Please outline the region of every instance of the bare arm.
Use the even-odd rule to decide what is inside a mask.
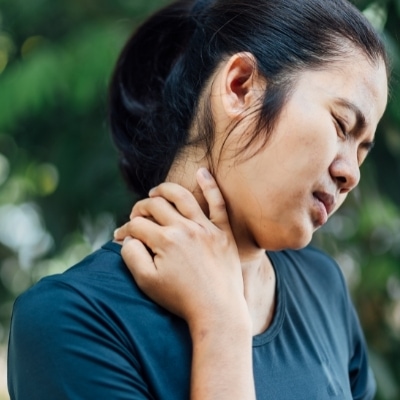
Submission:
[[[205,216],[193,195],[181,186],[171,183],[162,184],[152,191],[149,198],[137,203],[133,209],[130,222],[121,227],[114,236],[117,240],[125,239],[122,252],[125,261],[141,289],[156,302],[186,320],[189,326],[193,343],[191,400],[226,399],[255,399],[252,365],[252,335],[251,322],[244,295],[240,261],[229,223],[224,201],[215,181],[206,170],[202,169],[197,172],[197,179],[209,207],[210,217]],[[155,254],[151,256],[146,246]]]
[[[252,347],[251,328],[241,321],[232,320],[230,324],[228,321],[221,321],[221,327],[214,326],[208,329],[203,329],[198,332],[192,332],[193,346],[191,393],[191,400],[204,399],[255,399],[252,366]]]

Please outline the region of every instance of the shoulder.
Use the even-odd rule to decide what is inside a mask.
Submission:
[[[56,294],[62,295],[63,292],[79,293],[84,297],[100,295],[106,296],[108,292],[112,291],[115,286],[119,291],[127,289],[138,295],[138,289],[131,275],[123,262],[120,252],[120,245],[110,242],[108,242],[98,250],[89,255],[73,266],[62,273],[48,276],[42,279],[20,296],[19,296],[16,303],[23,302],[27,297],[31,300],[38,298],[39,299],[45,300],[45,293]]]
[[[84,286],[86,291],[94,290],[98,282],[104,280],[113,282],[126,280],[128,272],[124,271],[122,258],[118,252],[118,248],[112,243],[108,243],[62,273],[48,276],[42,279],[17,298],[16,304],[24,302],[27,297],[31,300],[42,297],[47,292],[51,292],[53,288],[63,288],[67,291],[76,292],[82,291]]]
[[[189,371],[191,350],[190,334],[184,321],[174,316],[153,302],[140,291],[121,258],[119,244],[109,243],[64,273],[44,278],[17,299],[14,306],[9,339],[8,355],[9,387],[11,398],[28,399],[55,398],[59,399],[82,398],[152,398],[149,387],[155,388],[160,392],[174,380],[175,388],[187,395],[188,388],[185,382],[189,380],[186,372],[171,380],[171,375],[164,371],[169,371],[171,363],[177,360]],[[167,350],[174,349],[174,353]]]
[[[347,286],[342,272],[335,260],[324,252],[312,246],[299,250],[288,250],[272,253],[271,258],[275,266],[277,276],[286,294],[287,298],[296,303],[300,298],[305,308],[313,309],[319,307],[329,313],[339,316],[343,319],[347,319],[350,311],[353,307]]]
[[[71,322],[75,323],[85,321],[86,327],[91,323],[95,325],[101,321],[104,326],[115,325],[114,321],[119,314],[131,312],[133,304],[144,304],[156,310],[157,306],[141,292],[124,264],[119,252],[120,246],[114,243],[109,243],[90,255],[74,266],[63,273],[44,278],[24,293],[18,297],[14,305],[12,321],[13,327],[13,334],[23,333],[27,328],[34,330],[46,329],[52,331],[56,334],[67,328]],[[140,306],[137,311],[140,315]]]
[[[346,286],[342,271],[336,261],[330,256],[323,251],[311,245],[299,250],[288,250],[272,253],[272,259],[275,260],[276,266],[284,275],[288,279],[305,279],[309,282],[316,282],[320,286],[328,286],[332,288],[333,284],[343,289]]]
[[[170,331],[165,312],[144,295],[137,287],[120,257],[118,245],[109,243],[64,273],[44,278],[16,300],[12,316],[8,350],[8,382],[11,398],[27,399],[114,398],[151,399],[149,384],[144,378],[143,370],[153,363],[153,359],[159,359],[161,351],[154,350],[154,336]],[[153,383],[161,379],[156,377]]]
[[[342,359],[349,375],[353,397],[359,399],[371,399],[375,390],[375,385],[373,377],[369,371],[366,346],[362,330],[347,287],[342,271],[334,259],[322,251],[312,246],[303,249],[295,251],[291,250],[270,253],[281,287],[281,296],[286,300],[286,321],[292,321],[286,326],[291,326],[295,329],[302,329],[302,339],[305,340],[304,332],[311,332],[313,347],[322,339],[324,350],[333,349],[332,360]]]

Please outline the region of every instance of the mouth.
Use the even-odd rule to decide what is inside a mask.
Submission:
[[[324,225],[327,221],[330,215],[334,209],[336,204],[335,197],[325,192],[317,191],[313,193],[314,203],[317,211],[317,215],[315,215],[314,223],[316,227]]]
[[[317,192],[313,192],[313,196],[316,200],[322,204],[328,217],[334,209],[335,207],[335,200],[334,196],[325,192],[315,191]]]

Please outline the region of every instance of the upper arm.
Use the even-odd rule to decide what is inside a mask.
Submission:
[[[373,400],[376,390],[376,383],[371,369],[369,366],[367,351],[367,347],[361,327],[356,312],[352,303],[350,305],[350,317],[351,339],[351,357],[349,363],[349,374],[353,399],[358,400]]]
[[[364,335],[360,322],[349,291],[343,275],[339,266],[335,263],[336,268],[341,282],[342,302],[343,307],[342,312],[345,316],[347,324],[348,347],[349,351],[348,372],[353,400],[371,400],[375,397],[376,387],[375,378],[369,365],[367,344]]]
[[[51,285],[47,284],[19,298],[14,306],[9,343],[8,374],[9,391],[12,400],[75,399],[152,399],[149,389],[143,377],[140,364],[126,341],[116,321],[108,321],[102,314],[102,310],[67,285]]]

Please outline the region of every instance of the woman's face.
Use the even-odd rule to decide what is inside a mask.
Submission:
[[[249,159],[238,160],[228,156],[241,143],[239,139],[252,125],[242,123],[228,138],[217,171],[217,178],[229,209],[231,223],[238,243],[247,242],[252,246],[273,250],[285,248],[301,248],[309,243],[315,230],[325,224],[328,218],[342,203],[349,192],[357,186],[360,178],[360,166],[366,157],[374,139],[375,130],[385,108],[387,99],[387,78],[384,64],[374,65],[363,57],[359,56],[341,62],[333,63],[324,70],[303,72],[299,76],[291,96],[284,107],[267,144]]]

